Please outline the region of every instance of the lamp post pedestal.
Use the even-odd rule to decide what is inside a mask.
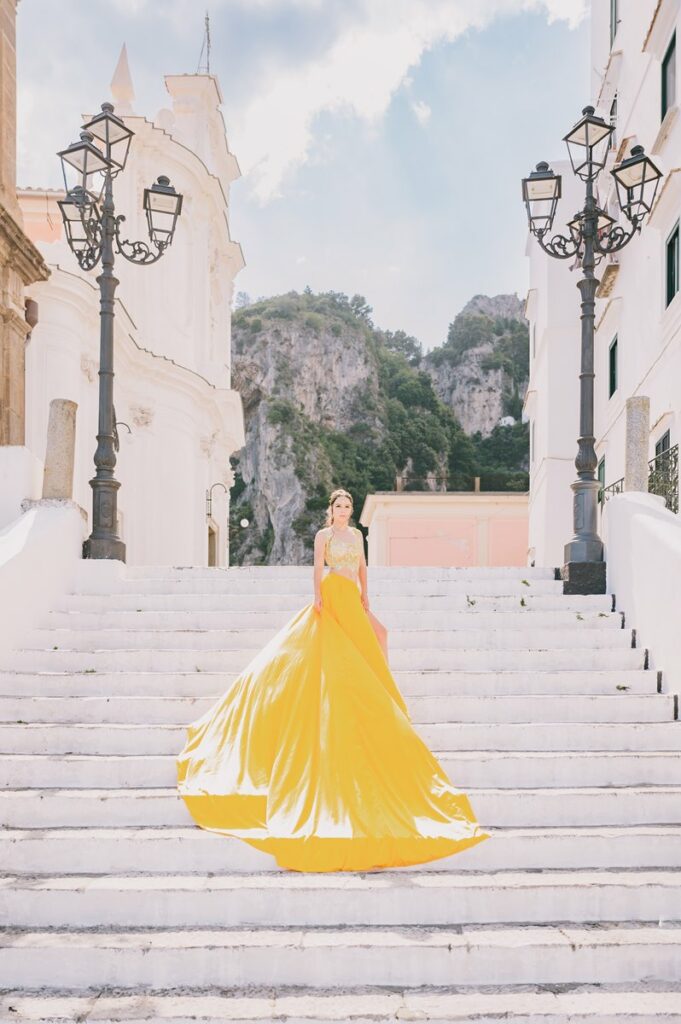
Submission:
[[[573,493],[573,516],[576,536],[564,548],[564,564],[560,571],[564,594],[579,595],[606,593],[606,563],[603,559],[603,544],[597,532],[598,493],[601,485],[596,479],[579,479],[571,485]]]
[[[559,579],[563,581],[563,595],[590,595],[606,593],[606,561],[592,562],[566,562],[559,571]]]
[[[117,559],[125,563],[125,544],[117,535],[116,510],[116,493],[121,484],[114,479],[104,481],[95,477],[90,482],[93,489],[93,518],[99,525],[83,544],[83,559]]]

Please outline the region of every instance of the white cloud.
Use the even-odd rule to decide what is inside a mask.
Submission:
[[[262,79],[260,89],[240,111],[230,111],[231,140],[243,170],[249,174],[254,194],[263,204],[281,195],[284,179],[309,159],[314,137],[314,119],[323,112],[343,112],[364,120],[369,125],[375,124],[386,111],[395,93],[409,81],[411,72],[431,48],[443,42],[451,42],[470,29],[483,29],[498,16],[543,10],[549,21],[564,20],[575,28],[586,14],[588,0],[476,0],[475,5],[469,0],[361,0],[352,19],[346,20],[324,52],[307,62],[284,69],[278,67]],[[411,106],[421,122],[427,119],[427,105],[416,103]],[[315,0],[297,0],[298,4],[314,5]],[[274,5],[278,0],[257,0]]]
[[[413,112],[420,124],[425,125],[430,118],[432,112],[430,106],[424,101],[420,100],[416,100],[411,102],[411,108]]]
[[[573,28],[586,16],[588,0],[355,0],[344,9],[333,38],[322,52],[305,62],[299,58],[289,68],[276,61],[259,77],[257,89],[243,106],[229,109],[230,143],[257,199],[263,204],[281,195],[285,179],[315,156],[323,155],[323,139],[315,138],[315,121],[322,113],[343,113],[362,120],[370,128],[376,128],[398,90],[411,87],[413,73],[427,52],[436,45],[456,39],[468,30],[484,29],[498,16],[542,11],[549,21],[564,20]],[[53,52],[51,71],[38,77],[21,75],[19,85],[20,120],[19,155],[20,181],[54,185],[55,150],[71,141],[85,97],[91,96],[94,69],[63,58],[63,70]],[[237,4],[247,9],[262,8],[323,10],[328,0],[211,0],[212,10]],[[164,20],[186,33],[187,15],[196,13],[196,0],[164,0]],[[159,9],[159,0],[111,0],[118,12],[130,18],[152,14]],[[412,101],[412,111],[423,125],[431,113],[423,100]],[[55,118],[53,97],[58,90],[61,118]]]

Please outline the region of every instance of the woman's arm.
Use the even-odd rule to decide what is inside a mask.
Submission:
[[[358,535],[358,543],[360,551],[360,559],[358,571],[361,589],[361,599],[363,607],[367,612],[369,609],[369,601],[366,557],[365,557],[363,536],[360,530],[355,528]]]
[[[314,543],[314,563],[313,578],[314,604],[317,611],[321,612],[322,604],[321,587],[321,583],[324,567],[324,549],[326,541],[326,530],[321,529],[316,532]]]

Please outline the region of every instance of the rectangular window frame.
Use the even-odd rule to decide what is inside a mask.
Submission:
[[[618,389],[618,336],[616,333],[609,347],[608,358],[608,397],[611,399]]]
[[[674,227],[668,236],[665,243],[665,308],[668,308],[678,293],[679,289],[679,221],[677,221]]]
[[[617,115],[618,95],[616,91],[615,93],[610,107],[609,120],[610,125],[613,129],[610,137],[609,146],[609,150],[615,150],[617,147]]]
[[[674,32],[671,38],[661,64],[661,121],[663,121],[670,108],[676,105],[676,32]]]
[[[657,441],[655,444],[655,456],[656,458],[669,450],[671,446],[670,437],[670,430],[668,429]]]

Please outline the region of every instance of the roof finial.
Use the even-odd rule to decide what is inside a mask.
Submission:
[[[115,103],[116,113],[122,115],[133,113],[132,105],[135,95],[128,62],[126,43],[122,47],[116,68],[110,84],[111,92]]]
[[[204,22],[204,35],[196,74],[205,74],[210,75],[210,51],[211,47],[210,32],[210,20],[208,11],[206,11]]]

